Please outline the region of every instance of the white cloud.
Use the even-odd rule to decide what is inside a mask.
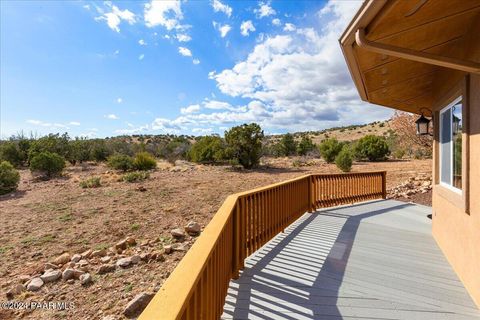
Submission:
[[[281,24],[281,23],[280,19],[276,18],[272,20],[272,24],[276,26],[280,26]]]
[[[195,58],[195,59],[192,60],[193,64],[197,65],[200,64],[200,60]]]
[[[84,138],[88,138],[88,139],[96,137],[97,133],[93,131],[88,131],[90,132],[85,132],[80,134],[79,137]]]
[[[361,122],[368,122],[386,118],[391,114],[389,110],[371,106],[360,101],[347,69],[338,44],[338,38],[358,7],[358,3],[329,2],[324,10],[319,13],[319,17],[325,20],[323,29],[304,28],[290,30],[295,32],[268,38],[256,45],[247,58],[237,63],[231,68],[218,72],[209,72],[209,78],[215,80],[220,91],[227,95],[252,100],[243,108],[231,109],[226,107],[224,111],[207,114],[190,115],[188,120],[194,120],[198,123],[206,122],[224,124],[233,122],[254,121],[271,130],[285,129],[302,131],[323,128],[335,125],[343,125]]]
[[[139,45],[144,46],[146,46],[146,42],[142,39],[141,39],[138,41]]]
[[[192,53],[188,48],[184,47],[179,47],[178,50],[181,55],[186,56],[190,56],[191,58],[192,54]]]
[[[183,14],[181,8],[181,1],[177,0],[153,0],[149,3],[145,4],[144,11],[144,19],[147,27],[163,26],[168,30],[177,29],[182,27],[180,22],[183,18]]]
[[[123,99],[119,97],[119,99],[118,97],[116,101],[118,102],[116,103],[120,103],[119,104],[123,102]]]
[[[80,126],[81,124],[81,123],[76,121],[72,121],[68,123],[69,125],[76,126]]]
[[[42,120],[28,119],[30,120],[26,120],[26,123],[38,126],[51,128],[52,129],[56,128],[69,129],[69,128],[67,125],[59,123],[52,123],[41,121]]]
[[[143,126],[137,127],[135,128],[131,123],[127,123],[128,129],[118,129],[114,131],[114,133],[122,135],[128,135],[137,134],[148,131],[150,128],[151,127],[147,124]]]
[[[206,134],[210,134],[214,131],[213,130],[212,128],[193,128],[191,131],[194,133]]]
[[[283,29],[285,31],[289,31],[287,32],[294,31],[296,30],[296,26],[294,24],[290,23],[285,23],[285,25]]]
[[[231,29],[231,26],[227,24],[225,24],[223,25],[214,21],[212,23],[215,29],[216,29],[220,32],[220,36],[223,38],[226,36]]]
[[[114,120],[118,120],[119,118],[117,115],[113,114],[110,114],[103,116],[108,119]]]
[[[254,13],[260,18],[266,17],[271,15],[275,15],[276,13],[276,11],[266,2],[260,2],[259,4],[259,8],[254,10]]]
[[[209,109],[220,110],[241,111],[246,111],[246,107],[244,106],[233,106],[229,103],[221,101],[215,100],[211,100],[207,98],[202,102],[203,107]]]
[[[140,54],[138,58],[138,60],[143,60],[145,56],[144,54]]]
[[[180,110],[182,114],[190,114],[195,113],[199,111],[200,111],[200,105],[198,104],[194,104],[196,105],[191,105],[187,107],[183,108]]]
[[[189,35],[185,34],[177,34],[176,37],[179,42],[187,42],[191,41],[192,38]]]
[[[87,10],[90,10],[91,9],[90,5],[86,4],[87,5],[83,5],[83,8]]]
[[[213,0],[211,3],[212,6],[215,12],[221,12],[225,13],[228,17],[230,17],[232,13],[232,8],[229,6],[220,2],[219,0]]]
[[[127,9],[121,10],[116,6],[106,2],[106,4],[111,10],[110,12],[104,13],[100,16],[95,18],[95,20],[100,21],[104,20],[111,29],[117,32],[121,32],[119,26],[122,21],[125,21],[131,25],[136,22],[135,14]]]
[[[166,133],[176,133],[180,132],[182,128],[181,127],[178,122],[181,117],[180,117],[175,120],[171,120],[163,118],[156,118],[153,122],[151,126],[152,131],[153,130],[158,130],[162,131]]]
[[[241,33],[244,36],[248,36],[250,32],[254,32],[256,30],[251,20],[247,20],[249,21],[244,21],[242,22],[240,27]]]

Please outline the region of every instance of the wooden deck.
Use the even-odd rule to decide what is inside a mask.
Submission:
[[[288,228],[247,259],[245,267],[239,279],[231,282],[224,308],[223,319],[421,319],[480,319],[480,313],[436,244],[431,234],[431,220],[427,218],[431,208],[390,200],[380,200],[353,205],[320,210],[312,214],[305,214]]]

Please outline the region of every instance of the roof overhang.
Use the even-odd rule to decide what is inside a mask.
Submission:
[[[480,2],[476,0],[367,0],[362,5],[339,40],[350,72],[362,100],[400,110],[418,113],[421,108],[431,109],[435,99],[435,81],[438,73],[449,69],[465,73],[477,73],[480,69],[480,53],[469,54],[469,49],[477,42],[480,31]]]

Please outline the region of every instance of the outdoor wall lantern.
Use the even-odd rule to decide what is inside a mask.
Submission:
[[[430,124],[431,120],[425,117],[423,112],[421,112],[421,116],[416,120],[416,134],[419,135],[432,135],[430,132]],[[422,111],[423,108],[419,110]],[[426,109],[424,110],[428,110],[429,111],[430,110]]]

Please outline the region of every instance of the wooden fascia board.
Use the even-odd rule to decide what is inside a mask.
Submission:
[[[387,2],[387,0],[367,0],[362,5],[340,38],[339,42],[348,68],[361,99],[368,102],[368,96],[359,65],[353,50],[353,46],[355,43],[355,34],[358,29],[367,27],[368,25],[376,16],[381,10]]]

